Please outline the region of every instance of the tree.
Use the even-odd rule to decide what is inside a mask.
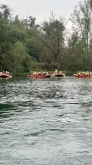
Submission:
[[[91,10],[92,8],[92,0],[88,0]]]
[[[15,68],[11,71],[15,74],[17,74],[20,73],[18,74],[25,72],[29,72],[30,70],[30,66],[32,61],[31,58],[27,53],[26,48],[23,44],[23,43],[18,41],[18,42],[15,43],[12,50],[12,68]]]
[[[92,13],[90,9],[90,6],[88,0],[84,0],[84,2],[80,2],[78,6],[75,7],[73,14],[72,14],[70,19],[72,23],[73,26],[72,27],[73,31],[77,33],[78,38],[83,42],[83,46],[84,56],[86,66],[88,66],[89,60],[90,62],[89,55],[89,44],[92,31],[91,27],[92,25]]]
[[[33,58],[31,59],[34,59],[38,61],[39,61],[39,57],[41,49],[41,41],[39,41],[39,32],[37,28],[33,28],[31,29],[26,29],[26,33],[25,44],[26,45],[28,54]]]
[[[11,53],[11,49],[13,45],[12,44],[12,39],[13,41],[12,34],[12,30],[9,25],[8,27],[5,20],[0,14],[0,70],[7,70],[8,69],[9,71],[10,65]]]
[[[18,28],[22,29],[23,27],[24,29],[24,24],[23,20],[20,20],[18,15],[14,16],[16,17],[11,21],[11,24]]]
[[[23,20],[24,27],[26,28],[30,28],[30,29],[34,28],[38,28],[39,26],[40,25],[36,24],[36,18],[34,17],[31,16],[27,17],[27,18]]]
[[[56,64],[57,60],[57,59],[63,46],[64,46],[64,32],[65,28],[64,24],[63,19],[59,18],[61,19],[55,19],[52,13],[50,20],[49,18],[49,21],[47,21],[43,22],[43,26],[41,28],[42,32],[40,38],[43,43],[50,51],[54,58],[54,61]]]
[[[77,32],[73,32],[68,41],[68,62],[69,70],[74,70],[75,72],[78,68],[78,70],[82,70],[82,66],[85,70],[84,63],[84,58],[83,43],[81,39],[80,41],[80,39]]]
[[[0,11],[2,14],[2,15],[6,21],[7,25],[11,17],[11,11],[10,7],[7,6],[9,5],[2,4],[0,7]]]

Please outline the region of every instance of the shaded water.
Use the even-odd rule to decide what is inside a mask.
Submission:
[[[63,78],[40,79],[20,78],[13,78],[9,80],[0,80],[0,164],[3,165],[80,165],[91,165],[92,161],[92,79],[78,79],[74,77],[67,77]]]

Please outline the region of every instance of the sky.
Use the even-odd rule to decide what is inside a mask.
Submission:
[[[9,6],[9,7],[14,10],[12,10],[12,13],[15,17],[15,15],[19,15],[19,18],[27,18],[29,16],[35,17],[36,18],[36,22],[40,24],[42,22],[46,20],[50,17],[50,13],[53,12],[56,17],[63,17],[67,19],[71,16],[69,15],[72,14],[75,6],[81,1],[79,0],[0,0],[0,4],[5,4]]]

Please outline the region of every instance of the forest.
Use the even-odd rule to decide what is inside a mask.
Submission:
[[[41,25],[36,24],[36,18],[29,16],[25,19],[20,19],[18,15],[12,18],[12,12],[11,8],[4,4],[0,4],[0,71],[8,71],[15,75],[28,74],[31,70],[42,71],[52,71],[56,69],[65,71],[65,73],[70,74],[80,70],[84,71],[88,70],[92,71],[92,1],[86,0],[80,1],[78,5],[76,5],[69,19],[72,25],[71,33],[68,32],[66,25],[66,21],[61,15],[58,19],[52,12],[49,17],[47,21],[43,21]]]

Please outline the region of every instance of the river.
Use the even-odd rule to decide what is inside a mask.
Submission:
[[[92,79],[82,79],[71,76],[71,77],[65,76],[67,77],[61,78],[37,79],[32,79],[28,77],[14,78],[7,80],[0,80],[0,165],[80,165],[92,165]]]

